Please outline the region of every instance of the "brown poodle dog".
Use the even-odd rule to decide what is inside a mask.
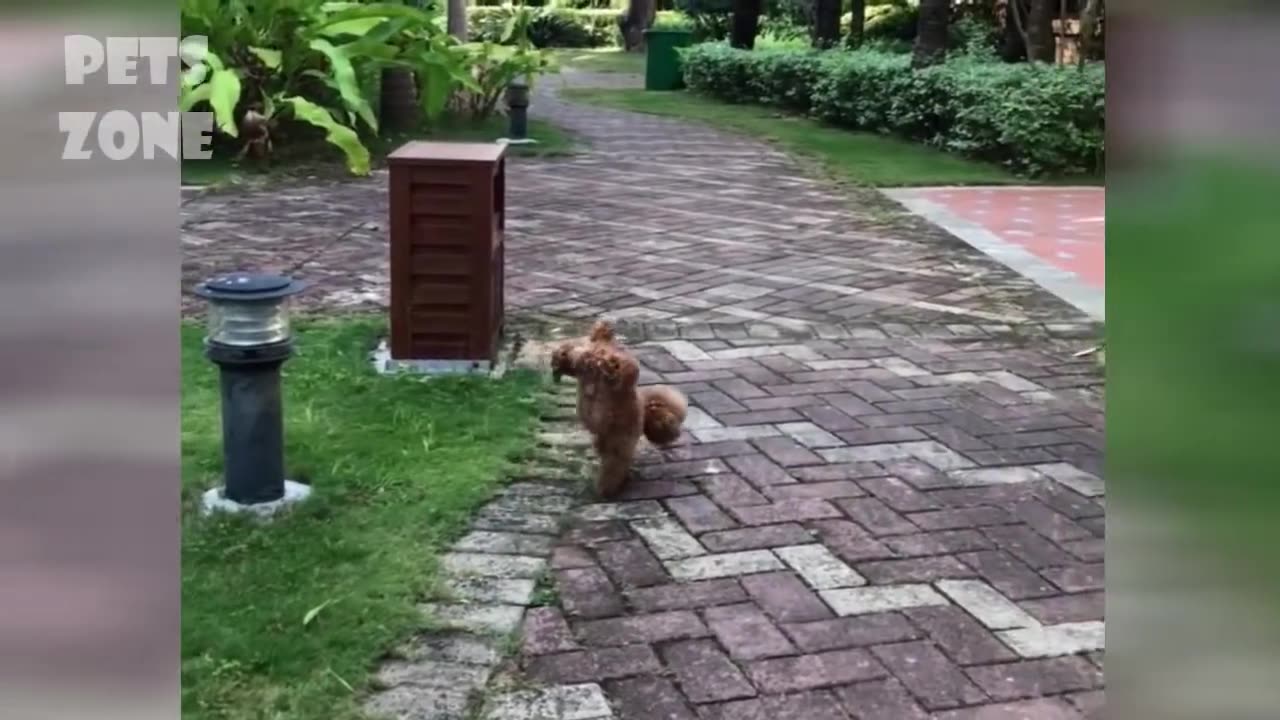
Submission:
[[[640,368],[633,356],[617,342],[613,329],[608,323],[599,320],[585,340],[563,343],[552,355],[551,361],[553,376],[557,382],[563,376],[575,377],[578,383],[578,416],[584,427],[592,434],[601,465],[597,485],[597,493],[606,499],[616,496],[624,487],[642,434],[656,446],[672,445],[680,436],[687,411],[687,399],[674,388],[663,386],[637,387]]]

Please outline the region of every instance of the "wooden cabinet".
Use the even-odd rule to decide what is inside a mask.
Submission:
[[[503,329],[504,305],[505,145],[466,143],[410,142],[388,156],[390,175],[390,293],[391,357],[395,360],[441,360],[492,363],[496,357]]]

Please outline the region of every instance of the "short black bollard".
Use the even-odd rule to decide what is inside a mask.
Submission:
[[[529,86],[521,80],[517,79],[512,81],[508,86],[505,93],[506,104],[508,109],[509,129],[508,141],[512,143],[526,143],[531,141],[528,137],[528,108],[530,103]]]
[[[234,273],[197,285],[195,293],[208,300],[208,334],[205,340],[206,356],[220,368],[225,487],[211,490],[204,497],[204,510],[248,510],[269,514],[284,505],[305,498],[310,487],[285,480],[283,445],[283,413],[281,391],[281,366],[292,354],[293,342],[288,313],[288,299],[305,288],[303,284],[282,276]]]

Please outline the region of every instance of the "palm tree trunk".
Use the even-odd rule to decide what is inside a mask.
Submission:
[[[386,67],[380,72],[379,103],[379,121],[380,131],[389,131],[394,132],[411,130],[417,128],[421,121],[421,112],[417,100],[417,91],[415,75],[411,69],[400,67]],[[418,5],[414,0],[409,0],[409,4]]]
[[[379,99],[379,122],[381,130],[394,132],[415,129],[420,123],[421,115],[417,100],[416,83],[413,71],[407,68],[397,67],[387,67],[381,71]]]
[[[936,64],[945,60],[950,16],[950,0],[920,0],[917,35],[913,49],[912,66],[917,68]]]
[[[466,0],[448,0],[447,7],[447,33],[462,42],[466,42],[468,38],[467,11],[467,5]]]

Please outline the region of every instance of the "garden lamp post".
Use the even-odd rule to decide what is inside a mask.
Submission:
[[[528,118],[527,113],[530,102],[530,89],[528,83],[522,78],[516,78],[508,86],[505,92],[505,99],[508,111],[509,127],[507,144],[531,144],[537,141],[528,137]]]
[[[251,511],[265,515],[308,496],[310,487],[284,479],[281,366],[292,355],[293,341],[289,320],[288,299],[306,287],[287,277],[239,272],[221,276],[196,286],[195,293],[208,301],[206,356],[219,367],[220,377],[225,486],[207,491],[203,499],[204,510]]]

